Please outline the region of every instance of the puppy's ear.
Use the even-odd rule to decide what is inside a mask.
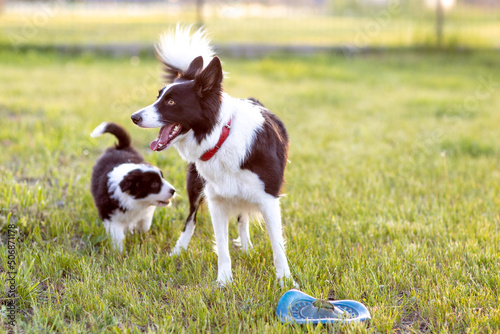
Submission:
[[[223,78],[223,74],[221,62],[218,57],[214,57],[207,67],[196,77],[195,82],[195,86],[201,96],[205,95],[208,91],[209,92],[221,91],[221,85]]]
[[[196,75],[202,70],[203,66],[203,60],[202,56],[199,56],[193,60],[190,64],[188,68],[181,76],[187,80],[191,80],[195,79]]]
[[[133,170],[125,176],[119,184],[120,188],[121,189],[123,193],[132,193],[137,189],[140,187],[139,176],[141,172],[136,170]]]
[[[132,187],[133,181],[133,180],[124,178],[126,179],[124,179],[122,180],[119,185],[122,192],[125,193],[129,192],[130,188]]]

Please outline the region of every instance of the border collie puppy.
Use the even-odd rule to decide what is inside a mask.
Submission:
[[[99,158],[93,168],[91,179],[91,192],[100,217],[103,221],[106,231],[111,237],[115,247],[123,253],[123,240],[127,231],[147,232],[151,225],[153,216],[156,206],[166,206],[175,193],[175,189],[164,179],[161,170],[145,162],[143,158],[131,145],[131,139],[127,132],[118,124],[105,122],[100,125],[91,133],[91,137],[98,137],[105,133],[111,133],[117,137],[118,143],[113,147],[108,148]]]
[[[131,115],[133,122],[143,128],[160,128],[158,137],[149,145],[153,151],[161,151],[174,146],[183,159],[190,163],[187,176],[187,189],[191,207],[184,231],[172,252],[177,253],[187,246],[195,227],[196,213],[202,199],[206,199],[212,220],[218,258],[218,282],[223,285],[232,281],[231,261],[228,248],[228,222],[231,217],[237,216],[242,249],[247,250],[251,247],[248,225],[249,217],[259,213],[263,217],[270,237],[277,277],[282,285],[284,278],[292,278],[285,252],[279,200],[288,153],[288,135],[282,122],[261,104],[252,99],[237,99],[223,92],[222,83],[224,75],[220,59],[216,57],[203,31],[198,29],[192,36],[190,27],[182,28],[178,26],[176,30],[165,34],[156,48],[158,58],[164,65],[168,84],[160,90],[155,102]]]

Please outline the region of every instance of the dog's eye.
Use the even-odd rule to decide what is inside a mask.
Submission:
[[[171,99],[170,98],[167,102],[167,104],[171,106],[175,105],[175,101],[174,101]]]
[[[155,182],[152,184],[152,188],[156,188],[154,189],[159,188],[160,185],[159,182]]]

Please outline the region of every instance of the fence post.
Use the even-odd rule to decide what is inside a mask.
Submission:
[[[438,48],[441,48],[442,44],[443,33],[444,17],[444,10],[442,0],[436,0],[437,4],[436,9],[436,34],[437,44]]]
[[[204,0],[196,0],[196,24],[198,28],[202,28],[204,24],[203,21],[203,12]]]

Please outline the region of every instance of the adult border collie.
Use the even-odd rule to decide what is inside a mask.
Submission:
[[[218,257],[218,282],[224,286],[232,280],[231,261],[228,248],[228,222],[231,217],[237,216],[242,249],[247,250],[251,247],[248,225],[250,216],[260,213],[265,221],[272,247],[277,277],[282,285],[284,278],[292,278],[285,252],[282,231],[279,197],[284,180],[284,172],[287,161],[289,140],[285,127],[279,119],[256,100],[234,98],[223,92],[222,85],[224,74],[220,60],[214,53],[203,31],[199,30],[191,35],[191,28],[177,26],[176,30],[166,33],[156,47],[157,56],[164,66],[168,84],[160,90],[155,102],[131,115],[133,122],[143,128],[160,128],[158,138],[150,144],[152,150],[161,151],[174,146],[184,160],[190,163],[187,176],[187,187],[190,203],[190,212],[184,231],[172,252],[177,253],[187,246],[194,230],[197,210],[203,197],[206,199],[212,220]]]
[[[175,189],[164,179],[161,170],[145,162],[143,158],[131,145],[131,138],[122,126],[111,122],[99,125],[91,134],[93,138],[108,132],[117,137],[118,143],[113,147],[108,148],[99,158],[93,168],[91,179],[91,192],[100,217],[103,221],[106,230],[112,239],[114,246],[122,252],[123,248],[123,240],[127,231],[147,232],[151,225],[153,216],[156,206],[166,206],[175,193]]]

